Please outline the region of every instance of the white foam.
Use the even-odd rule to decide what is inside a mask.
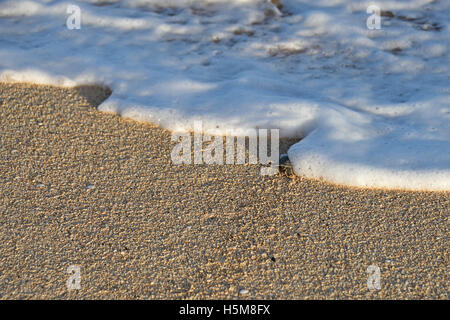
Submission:
[[[94,0],[75,1],[29,0],[25,1],[4,1],[0,3],[0,80],[28,82],[66,86],[95,83],[110,86],[114,93],[98,109],[141,120],[157,123],[168,129],[180,131],[192,130],[194,120],[203,120],[205,130],[212,134],[222,134],[231,129],[237,134],[245,134],[250,128],[281,128],[281,136],[306,136],[289,150],[289,156],[297,174],[349,185],[420,190],[450,190],[450,143],[449,28],[450,2],[426,0],[345,1],[341,0],[284,0],[281,11],[267,0]],[[395,18],[382,17],[382,30],[367,30],[367,7],[375,3],[384,11],[394,11]],[[66,29],[67,7],[73,4],[81,6],[81,30]]]

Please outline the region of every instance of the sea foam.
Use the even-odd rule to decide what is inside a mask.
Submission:
[[[24,1],[1,1],[0,6],[0,80],[72,86],[84,84],[99,84],[109,86],[113,94],[98,108],[132,118],[156,123],[170,130],[183,131],[192,130],[194,120],[202,120],[204,129],[211,134],[233,133],[239,135],[253,128],[279,128],[282,137],[304,137],[288,151],[296,174],[348,185],[419,190],[450,190],[450,140],[449,31],[450,1],[417,0],[355,1],[333,0],[281,0],[282,8],[267,0],[95,0],[74,1],[28,0]],[[382,10],[381,30],[368,30],[366,9],[375,4]],[[68,5],[78,5],[81,10],[81,29],[69,30],[66,26]]]

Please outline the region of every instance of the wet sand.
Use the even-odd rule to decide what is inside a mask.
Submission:
[[[103,90],[89,87],[70,89],[24,84],[0,83],[0,299],[232,299],[236,298],[255,299],[448,299],[450,192],[407,192],[350,188],[297,177],[261,176],[258,165],[172,165],[170,157],[173,146],[169,132],[149,123],[140,123],[97,111],[95,107],[109,94]],[[81,290],[68,290],[66,282],[70,275],[65,272],[72,264],[81,268]],[[366,269],[372,264],[380,268],[381,290],[368,290]]]

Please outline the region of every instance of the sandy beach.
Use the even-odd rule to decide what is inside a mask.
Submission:
[[[261,176],[257,165],[173,165],[170,156],[173,145],[170,132],[148,123],[141,123],[97,111],[96,106],[110,94],[99,88],[62,88],[24,84],[1,83],[0,92],[0,299],[300,299],[449,299],[449,232],[450,192],[408,192],[350,188],[297,177]],[[381,290],[368,290],[366,269],[373,264],[380,268]],[[69,277],[67,268],[72,265],[79,266],[81,271],[81,290],[68,290],[66,282]]]

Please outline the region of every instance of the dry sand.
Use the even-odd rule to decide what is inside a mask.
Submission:
[[[151,124],[140,123],[96,111],[95,106],[108,95],[103,90],[88,88],[67,89],[35,85],[2,83],[0,87],[0,299],[71,298],[117,299],[190,298],[266,298],[270,299],[331,298],[347,299],[380,298],[449,299],[449,223],[450,193],[406,192],[348,188],[302,178],[291,179],[285,176],[261,177],[258,165],[188,165],[178,166],[171,164],[170,155],[174,143],[170,142],[170,133]],[[381,289],[372,291],[366,287],[368,265],[377,265],[381,271]],[[81,289],[69,291],[66,286],[69,265],[78,265],[81,269]]]

